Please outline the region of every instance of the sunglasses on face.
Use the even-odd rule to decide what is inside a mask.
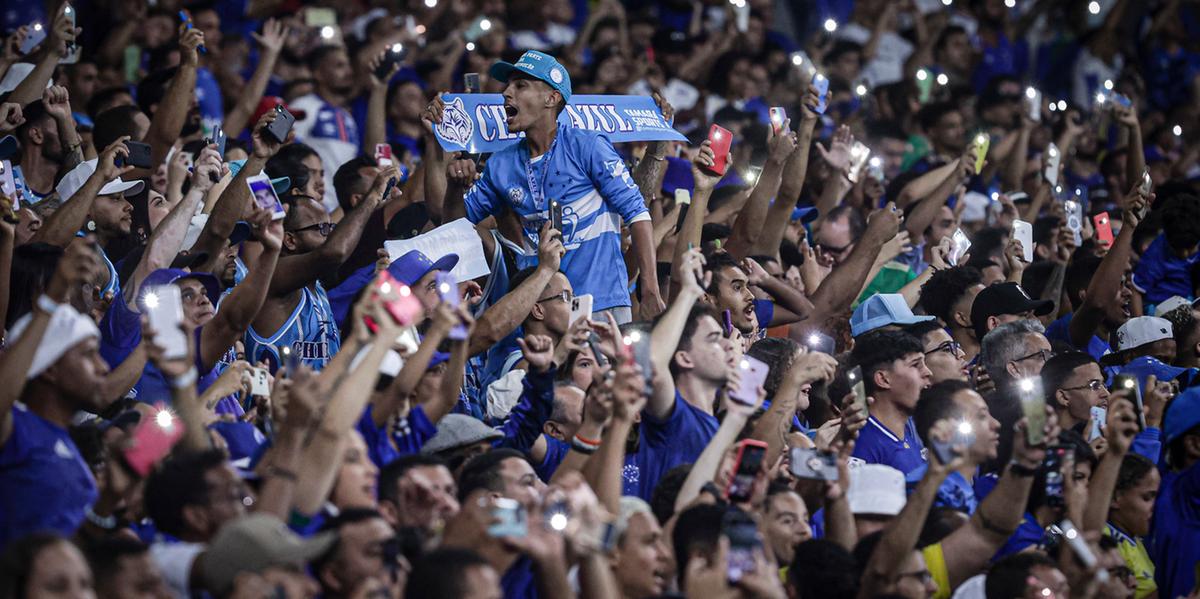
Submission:
[[[326,237],[331,234],[336,226],[336,223],[330,222],[322,222],[299,228],[293,230],[292,233],[300,233],[309,230],[316,230],[321,235]]]

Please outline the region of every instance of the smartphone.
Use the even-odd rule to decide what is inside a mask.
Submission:
[[[283,369],[284,376],[289,379],[299,366],[300,362],[299,355],[293,351],[290,345],[279,345],[276,349],[279,359],[279,368]]]
[[[785,121],[787,120],[786,111],[783,107],[769,107],[769,118],[775,134],[779,134]]]
[[[676,205],[680,206],[679,214],[676,223],[675,232],[678,233],[681,229],[684,222],[691,203],[691,194],[689,190],[680,188],[675,190],[674,195]]]
[[[257,396],[269,397],[271,393],[270,386],[268,380],[268,374],[267,370],[263,368],[253,367],[250,371],[250,395]]]
[[[729,398],[737,403],[750,407],[757,408],[760,404],[758,390],[764,383],[769,371],[769,366],[763,362],[751,356],[747,355],[742,357],[738,365],[738,369],[740,376],[740,383],[737,389],[729,393]]]
[[[1033,122],[1041,122],[1041,115],[1042,93],[1033,87],[1027,87],[1025,94],[1026,107],[1028,116]]]
[[[1092,569],[1098,560],[1084,539],[1081,533],[1078,531],[1070,520],[1065,519],[1058,524],[1059,529],[1063,532],[1062,536],[1066,541],[1068,546],[1076,556],[1086,569]],[[1107,574],[1107,571],[1103,569],[1096,573],[1098,579],[1100,574]]]
[[[918,90],[918,100],[921,105],[926,104],[931,98],[934,79],[933,75],[926,69],[922,68],[917,71],[915,75],[916,83]]]
[[[1034,250],[1033,231],[1032,224],[1015,218],[1012,224],[1012,237],[1022,244],[1023,256],[1022,258],[1024,262],[1029,263],[1033,262]]]
[[[743,3],[733,5],[735,20],[735,26],[738,31],[743,34],[747,32],[749,28],[749,21],[751,10],[748,2],[741,2]]]
[[[852,183],[857,183],[869,159],[871,150],[861,142],[856,140],[850,150],[850,170],[847,176]]]
[[[464,88],[466,93],[473,94],[481,93],[481,86],[479,73],[464,73]]]
[[[957,228],[952,237],[952,241],[950,253],[948,259],[951,265],[957,265],[962,258],[967,254],[971,246],[971,240],[961,228]]]
[[[1064,468],[1071,450],[1068,446],[1061,445],[1048,446],[1041,468],[1045,474],[1045,481],[1044,490],[1046,505],[1053,507],[1061,507],[1065,505],[1064,488],[1064,477],[1070,474],[1064,473]]]
[[[971,150],[975,161],[974,165],[976,175],[981,174],[990,145],[990,138],[987,133],[979,132],[972,141]]]
[[[867,416],[868,412],[868,404],[862,370],[860,366],[855,366],[847,371],[847,376],[852,390],[855,396],[855,402],[862,414]]]
[[[1106,408],[1098,406],[1094,406],[1089,409],[1089,417],[1090,427],[1087,436],[1087,441],[1090,442],[1103,436],[1103,432],[1107,419],[1107,412]]]
[[[1139,189],[1140,193],[1144,196],[1148,196],[1152,192],[1153,182],[1148,170],[1148,168],[1144,168]]]
[[[407,51],[404,45],[400,43],[394,43],[387,51],[374,72],[376,78],[382,81],[386,80],[395,66],[403,61],[407,55]]]
[[[716,175],[724,175],[727,169],[730,150],[732,142],[732,136],[731,132],[718,125],[714,124],[710,127],[708,136],[714,156],[714,165],[706,170]]]
[[[0,194],[13,198],[13,205],[14,211],[19,211],[20,208],[13,168],[9,160],[0,160]]]
[[[569,322],[568,326],[572,325],[580,319],[585,319],[590,318],[593,310],[593,296],[590,294],[584,294],[572,298],[570,310]]]
[[[480,16],[474,20],[463,34],[464,40],[468,42],[475,42],[491,29],[492,25],[491,21],[485,16]]]
[[[374,283],[375,289],[388,312],[397,324],[404,326],[412,325],[423,312],[423,308],[408,286],[398,281],[385,270],[378,275]],[[366,321],[367,325],[373,332],[378,330],[378,326],[368,317]]]
[[[44,26],[38,22],[34,22],[29,25],[27,35],[20,47],[21,54],[30,54],[47,36],[47,32]]]
[[[155,332],[154,343],[163,349],[165,359],[182,359],[188,357],[189,351],[187,334],[179,327],[183,321],[183,309],[180,289],[176,286],[168,284],[150,288],[143,293],[142,301],[151,327]]]
[[[527,515],[523,506],[515,500],[502,497],[492,499],[491,515],[496,521],[488,527],[488,535],[494,537],[523,537],[527,535],[528,529]]]
[[[827,77],[818,72],[812,77],[812,84],[817,88],[818,96],[818,102],[817,106],[813,107],[814,112],[820,114],[824,114],[828,108],[829,85],[829,81]]]
[[[609,359],[600,349],[600,337],[594,332],[588,336],[587,342],[590,349],[597,364],[601,366],[607,366],[609,363]]]
[[[1082,204],[1074,200],[1067,200],[1064,204],[1066,215],[1066,220],[1065,225],[1073,234],[1075,246],[1079,247],[1082,243]]]
[[[269,177],[265,172],[260,172],[259,174],[249,177],[246,181],[255,202],[260,208],[272,211],[272,220],[280,220],[284,218],[286,214],[283,206],[276,193]]]
[[[966,420],[956,423],[955,429],[949,440],[945,442],[930,439],[931,451],[940,464],[948,464],[956,457],[963,455],[954,449],[957,445],[968,448],[975,443],[975,433],[972,426]]]
[[[1146,424],[1144,405],[1140,383],[1135,376],[1126,374],[1118,374],[1113,376],[1113,391],[1124,390],[1128,390],[1131,401],[1133,402],[1140,430],[1146,430]]]
[[[653,372],[650,351],[650,335],[649,331],[644,332],[640,331],[631,331],[624,339],[629,357],[633,363],[640,367],[646,380],[648,390],[651,383]]]
[[[826,354],[832,356],[836,354],[836,343],[834,339],[828,335],[818,332],[812,332],[807,336],[805,345],[812,351]]]
[[[755,522],[749,515],[739,509],[730,509],[724,516],[722,526],[722,534],[729,539],[729,549],[727,557],[727,578],[729,582],[735,584],[740,581],[745,575],[753,573],[756,569],[756,554],[762,550],[762,541]]]
[[[1028,444],[1032,446],[1039,446],[1045,442],[1045,427],[1047,418],[1045,409],[1046,405],[1041,377],[1031,377],[1019,380],[1017,386],[1023,414],[1026,420],[1026,439]]]
[[[383,168],[392,166],[393,160],[392,147],[387,143],[380,143],[375,145],[374,157],[378,167]]]
[[[1106,248],[1111,247],[1114,241],[1114,237],[1109,219],[1108,212],[1102,212],[1093,216],[1093,221],[1095,226],[1097,243]]]
[[[70,25],[70,30],[74,32],[76,28],[76,12],[70,4],[66,4],[63,9],[63,13],[69,19]],[[66,48],[69,55],[74,55],[76,50],[77,44],[73,41],[68,41]],[[77,57],[75,61],[77,63]]]
[[[126,141],[125,145],[128,150],[128,155],[123,159],[118,159],[119,164],[116,166],[123,166],[127,165],[142,168],[148,169],[152,167],[151,154],[151,146],[145,143],[133,141]]]
[[[740,442],[733,475],[726,490],[726,499],[733,503],[743,503],[751,500],[753,484],[758,475],[763,469],[763,463],[767,447],[765,443],[752,439],[747,439]]]
[[[185,25],[185,29],[189,30],[194,28],[189,12],[185,10],[179,10],[178,15],[181,23]],[[202,44],[198,46],[197,51],[204,55],[207,51],[205,46]]]
[[[267,126],[265,130],[273,139],[279,143],[285,143],[296,119],[283,105],[277,105],[275,109],[277,113],[276,118]]]
[[[461,300],[456,277],[451,272],[439,271],[435,277],[435,283],[441,300],[450,306],[456,308],[460,305]],[[466,340],[469,336],[469,332],[464,324],[458,323],[452,327],[447,336],[448,339],[459,341]],[[416,321],[416,315],[413,315],[413,320]]]
[[[211,143],[215,144],[217,152],[223,161],[224,160],[227,141],[227,137],[221,125],[215,125],[212,134]]]
[[[1052,188],[1057,187],[1059,172],[1061,161],[1061,154],[1054,143],[1050,143],[1047,150],[1044,172],[1044,178]]]
[[[142,417],[131,435],[132,443],[123,450],[122,456],[128,466],[143,478],[147,476],[155,465],[168,455],[175,444],[184,435],[184,425],[163,403],[155,404],[156,411],[154,417]]]
[[[549,205],[549,212],[552,228],[558,232],[563,233],[563,215],[561,203],[556,200],[550,200]]]
[[[398,180],[394,177],[391,177],[386,184],[383,192],[381,196],[380,204],[384,203],[389,199],[390,195],[396,184]],[[404,167],[401,167],[402,172]]]
[[[725,337],[730,337],[733,332],[733,326],[731,312],[730,310],[722,310],[722,329]]]
[[[335,26],[337,23],[337,16],[335,10],[331,8],[315,7],[309,7],[305,9],[304,16],[305,24],[309,27]]]
[[[790,449],[789,460],[789,469],[792,475],[798,478],[814,480],[835,481],[839,479],[837,459],[836,455],[830,452],[825,452],[812,448],[805,448],[798,447]]]

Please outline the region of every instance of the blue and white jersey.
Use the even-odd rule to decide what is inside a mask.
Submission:
[[[266,337],[261,336],[252,326],[248,328],[244,338],[246,360],[253,364],[265,359],[273,373],[282,365],[277,347],[285,344],[291,347],[294,355],[304,364],[315,370],[321,370],[340,349],[340,335],[323,286],[317,281],[314,290],[308,287],[302,288],[300,301],[289,317],[279,329]]]
[[[535,264],[539,231],[549,216],[549,203],[551,199],[561,202],[563,213],[563,240],[567,251],[560,268],[571,282],[576,295],[592,294],[594,311],[630,305],[625,264],[621,252],[621,225],[650,219],[644,200],[624,162],[604,134],[560,124],[554,141],[547,152],[531,161],[526,141],[518,142],[492,155],[481,177],[465,196],[467,219],[477,223],[510,207],[520,218],[524,234],[522,254],[517,257],[518,269]]]
[[[860,432],[850,462],[863,463],[876,463],[890,466],[907,475],[926,464],[926,452],[916,430],[912,418],[908,418],[905,423],[903,440],[899,438],[874,416],[869,416],[867,424]]]
[[[325,192],[322,202],[330,213],[338,207],[333,181],[333,176],[339,166],[359,155],[362,139],[355,120],[350,112],[343,108],[329,103],[316,94],[308,94],[288,103],[293,109],[305,111],[305,119],[295,121],[294,128],[298,140],[313,148],[321,158],[324,170]]]

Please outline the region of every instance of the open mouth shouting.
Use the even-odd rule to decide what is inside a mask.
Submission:
[[[514,119],[517,115],[519,111],[515,105],[510,104],[506,102],[503,106],[506,116],[506,125],[511,125]]]

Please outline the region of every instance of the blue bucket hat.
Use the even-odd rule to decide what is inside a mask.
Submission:
[[[204,272],[190,272],[180,269],[168,268],[153,271],[143,280],[139,289],[139,295],[137,301],[140,309],[144,309],[142,298],[146,290],[151,288],[174,283],[182,279],[192,278],[200,282],[204,287],[208,298],[213,306],[217,306],[220,296],[220,285],[216,277],[210,273]]]
[[[506,84],[515,71],[543,81],[562,94],[564,101],[569,101],[572,91],[569,73],[554,57],[536,50],[530,50],[525,52],[515,64],[499,61],[492,65],[489,70],[489,74],[493,79]]]
[[[908,325],[933,320],[933,316],[915,316],[901,294],[875,294],[860,303],[853,313],[850,320],[852,336],[857,337],[862,334],[889,325]]]
[[[458,254],[448,254],[440,258],[435,262],[419,250],[413,249],[391,263],[387,269],[390,274],[399,281],[410,287],[431,271],[436,270],[450,272],[459,261]]]

